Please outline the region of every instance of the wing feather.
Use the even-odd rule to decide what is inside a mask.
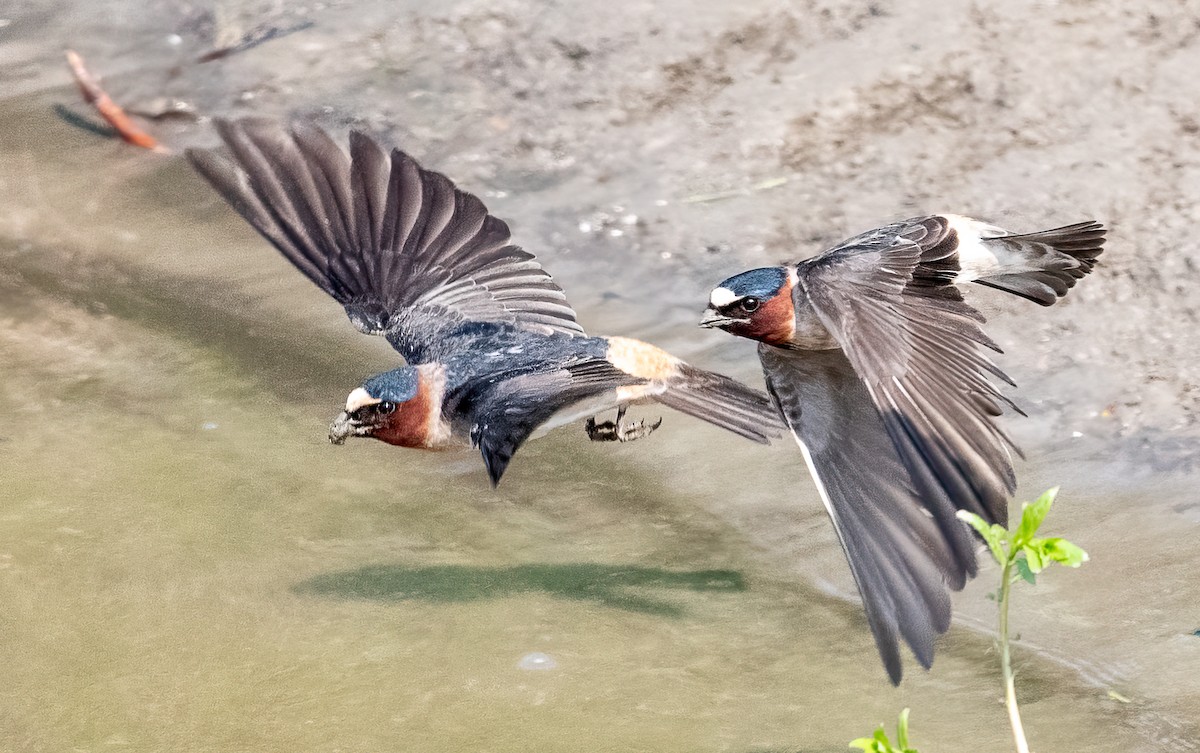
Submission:
[[[950,625],[949,588],[959,589],[976,573],[975,540],[956,515],[958,509],[970,510],[992,522],[1006,522],[1008,497],[1016,486],[1010,453],[1019,451],[995,421],[1005,407],[1018,409],[990,380],[1013,383],[987,356],[1000,350],[982,330],[983,315],[963,301],[950,262],[958,240],[944,217],[934,216],[879,228],[850,240],[796,267],[798,283],[794,298],[799,316],[815,317],[842,347],[824,351],[790,351],[765,345],[759,347],[770,391],[802,448],[852,567],[882,659],[894,683],[900,679],[899,641],[907,642],[923,666],[932,661],[934,637]]]
[[[865,386],[842,350],[802,352],[759,346],[769,391],[801,449],[854,575],[881,658],[894,684],[902,677],[899,641],[907,643],[923,666],[931,666],[935,637],[949,628],[951,611],[948,586],[959,589],[976,570],[975,544],[968,530],[955,516],[956,508],[925,466],[913,466],[904,453],[912,448],[892,442],[880,412],[875,409]]]
[[[620,370],[603,358],[579,358],[560,364],[542,363],[516,372],[494,373],[465,382],[448,395],[445,409],[450,415],[463,416],[469,424],[467,431],[474,445],[479,448],[493,486],[497,485],[517,450],[534,431],[560,411],[623,386],[643,384],[644,380]]]
[[[417,364],[444,330],[465,321],[500,322],[539,332],[583,333],[564,294],[530,254],[511,244],[507,224],[491,215],[478,197],[460,190],[444,175],[423,169],[412,157],[397,149],[388,154],[374,140],[358,132],[351,133],[349,156],[322,129],[306,124],[288,130],[268,120],[216,121],[229,157],[207,150],[189,150],[188,156],[198,170],[224,198],[306,276],[345,307],[352,321],[364,332],[386,335],[409,361]]]
[[[929,473],[956,506],[976,512],[991,522],[1005,522],[1008,498],[1016,485],[1010,457],[1016,446],[994,420],[1004,405],[1016,408],[991,382],[990,377],[1013,383],[986,355],[984,350],[999,350],[980,328],[981,317],[947,281],[941,288],[912,284],[927,249],[895,231],[874,235],[868,242],[843,245],[797,267],[805,300],[843,349],[881,415],[889,437],[901,450],[901,458]],[[926,233],[934,251],[940,252],[941,239],[937,233]],[[942,218],[923,219],[922,225]]]

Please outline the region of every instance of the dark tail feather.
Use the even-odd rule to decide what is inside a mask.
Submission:
[[[680,379],[673,381],[669,389],[654,398],[659,402],[683,413],[700,419],[754,441],[766,444],[782,435],[784,428],[777,410],[768,396],[729,377],[684,365]]]
[[[1106,229],[1099,222],[1089,221],[1040,232],[989,239],[985,242],[1039,246],[1043,248],[1045,266],[1042,270],[995,276],[977,280],[978,284],[1000,289],[1044,306],[1052,305],[1075,285],[1077,281],[1092,271],[1105,242]]]

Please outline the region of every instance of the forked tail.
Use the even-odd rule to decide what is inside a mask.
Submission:
[[[1090,221],[1034,233],[983,238],[981,243],[999,257],[1004,256],[1020,259],[1032,268],[1018,272],[983,276],[974,282],[1011,293],[1044,306],[1052,305],[1093,269],[1104,245],[1106,230],[1099,222]]]

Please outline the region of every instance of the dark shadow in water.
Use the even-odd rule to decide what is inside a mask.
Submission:
[[[62,104],[55,104],[52,109],[60,119],[70,125],[100,136],[116,139],[119,135],[115,129],[93,120]]]
[[[542,593],[558,598],[589,601],[608,607],[636,612],[672,617],[682,616],[683,610],[675,604],[640,593],[632,593],[627,589],[684,589],[694,591],[743,592],[747,587],[741,572],[727,570],[675,571],[653,568],[582,563],[563,564],[532,564],[494,568],[451,565],[413,568],[397,565],[369,566],[346,572],[321,575],[292,587],[295,593],[384,601],[420,600],[445,603],[501,598],[528,593]]]

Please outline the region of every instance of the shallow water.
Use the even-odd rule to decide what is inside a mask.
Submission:
[[[395,361],[386,344],[356,335],[338,310],[241,224],[177,158],[156,158],[72,127],[55,114],[54,104],[74,101],[68,88],[51,88],[0,101],[4,164],[0,171],[0,646],[0,750],[833,751],[911,705],[915,739],[923,750],[1006,750],[1009,746],[990,636],[978,628],[993,616],[981,581],[955,600],[962,610],[930,674],[910,662],[901,688],[888,687],[838,549],[795,453],[783,444],[764,450],[672,413],[655,436],[628,446],[591,445],[579,427],[562,429],[522,449],[500,488],[492,491],[473,452],[409,453],[366,441],[331,448],[324,427],[351,386]],[[1140,608],[1113,618],[1112,593],[1124,542],[1144,538],[1147,549],[1173,524],[1169,514],[1126,520],[1138,496],[1087,460],[1101,449],[1051,450],[1021,470],[1029,488],[1065,480],[1090,507],[1056,510],[1054,519],[1100,561],[1076,573],[1054,573],[1020,596],[1017,620],[1028,642],[1018,653],[1027,728],[1037,750],[1184,751],[1195,738],[1194,720],[1138,692],[1196,657],[1174,608],[1139,623]],[[748,350],[692,328],[700,284],[732,263],[704,258],[664,275],[657,260],[602,237],[564,246],[542,227],[564,217],[535,218],[521,196],[496,201],[528,222],[587,323],[652,340],[706,364],[753,379]],[[1192,543],[1159,543],[1154,604],[1193,604]],[[1153,488],[1188,506],[1187,477],[1156,475]],[[1122,664],[1118,627],[1133,640],[1164,644]],[[1130,705],[1108,698],[1109,688],[1134,696]],[[1063,479],[1058,469],[1074,464],[1079,478]]]

